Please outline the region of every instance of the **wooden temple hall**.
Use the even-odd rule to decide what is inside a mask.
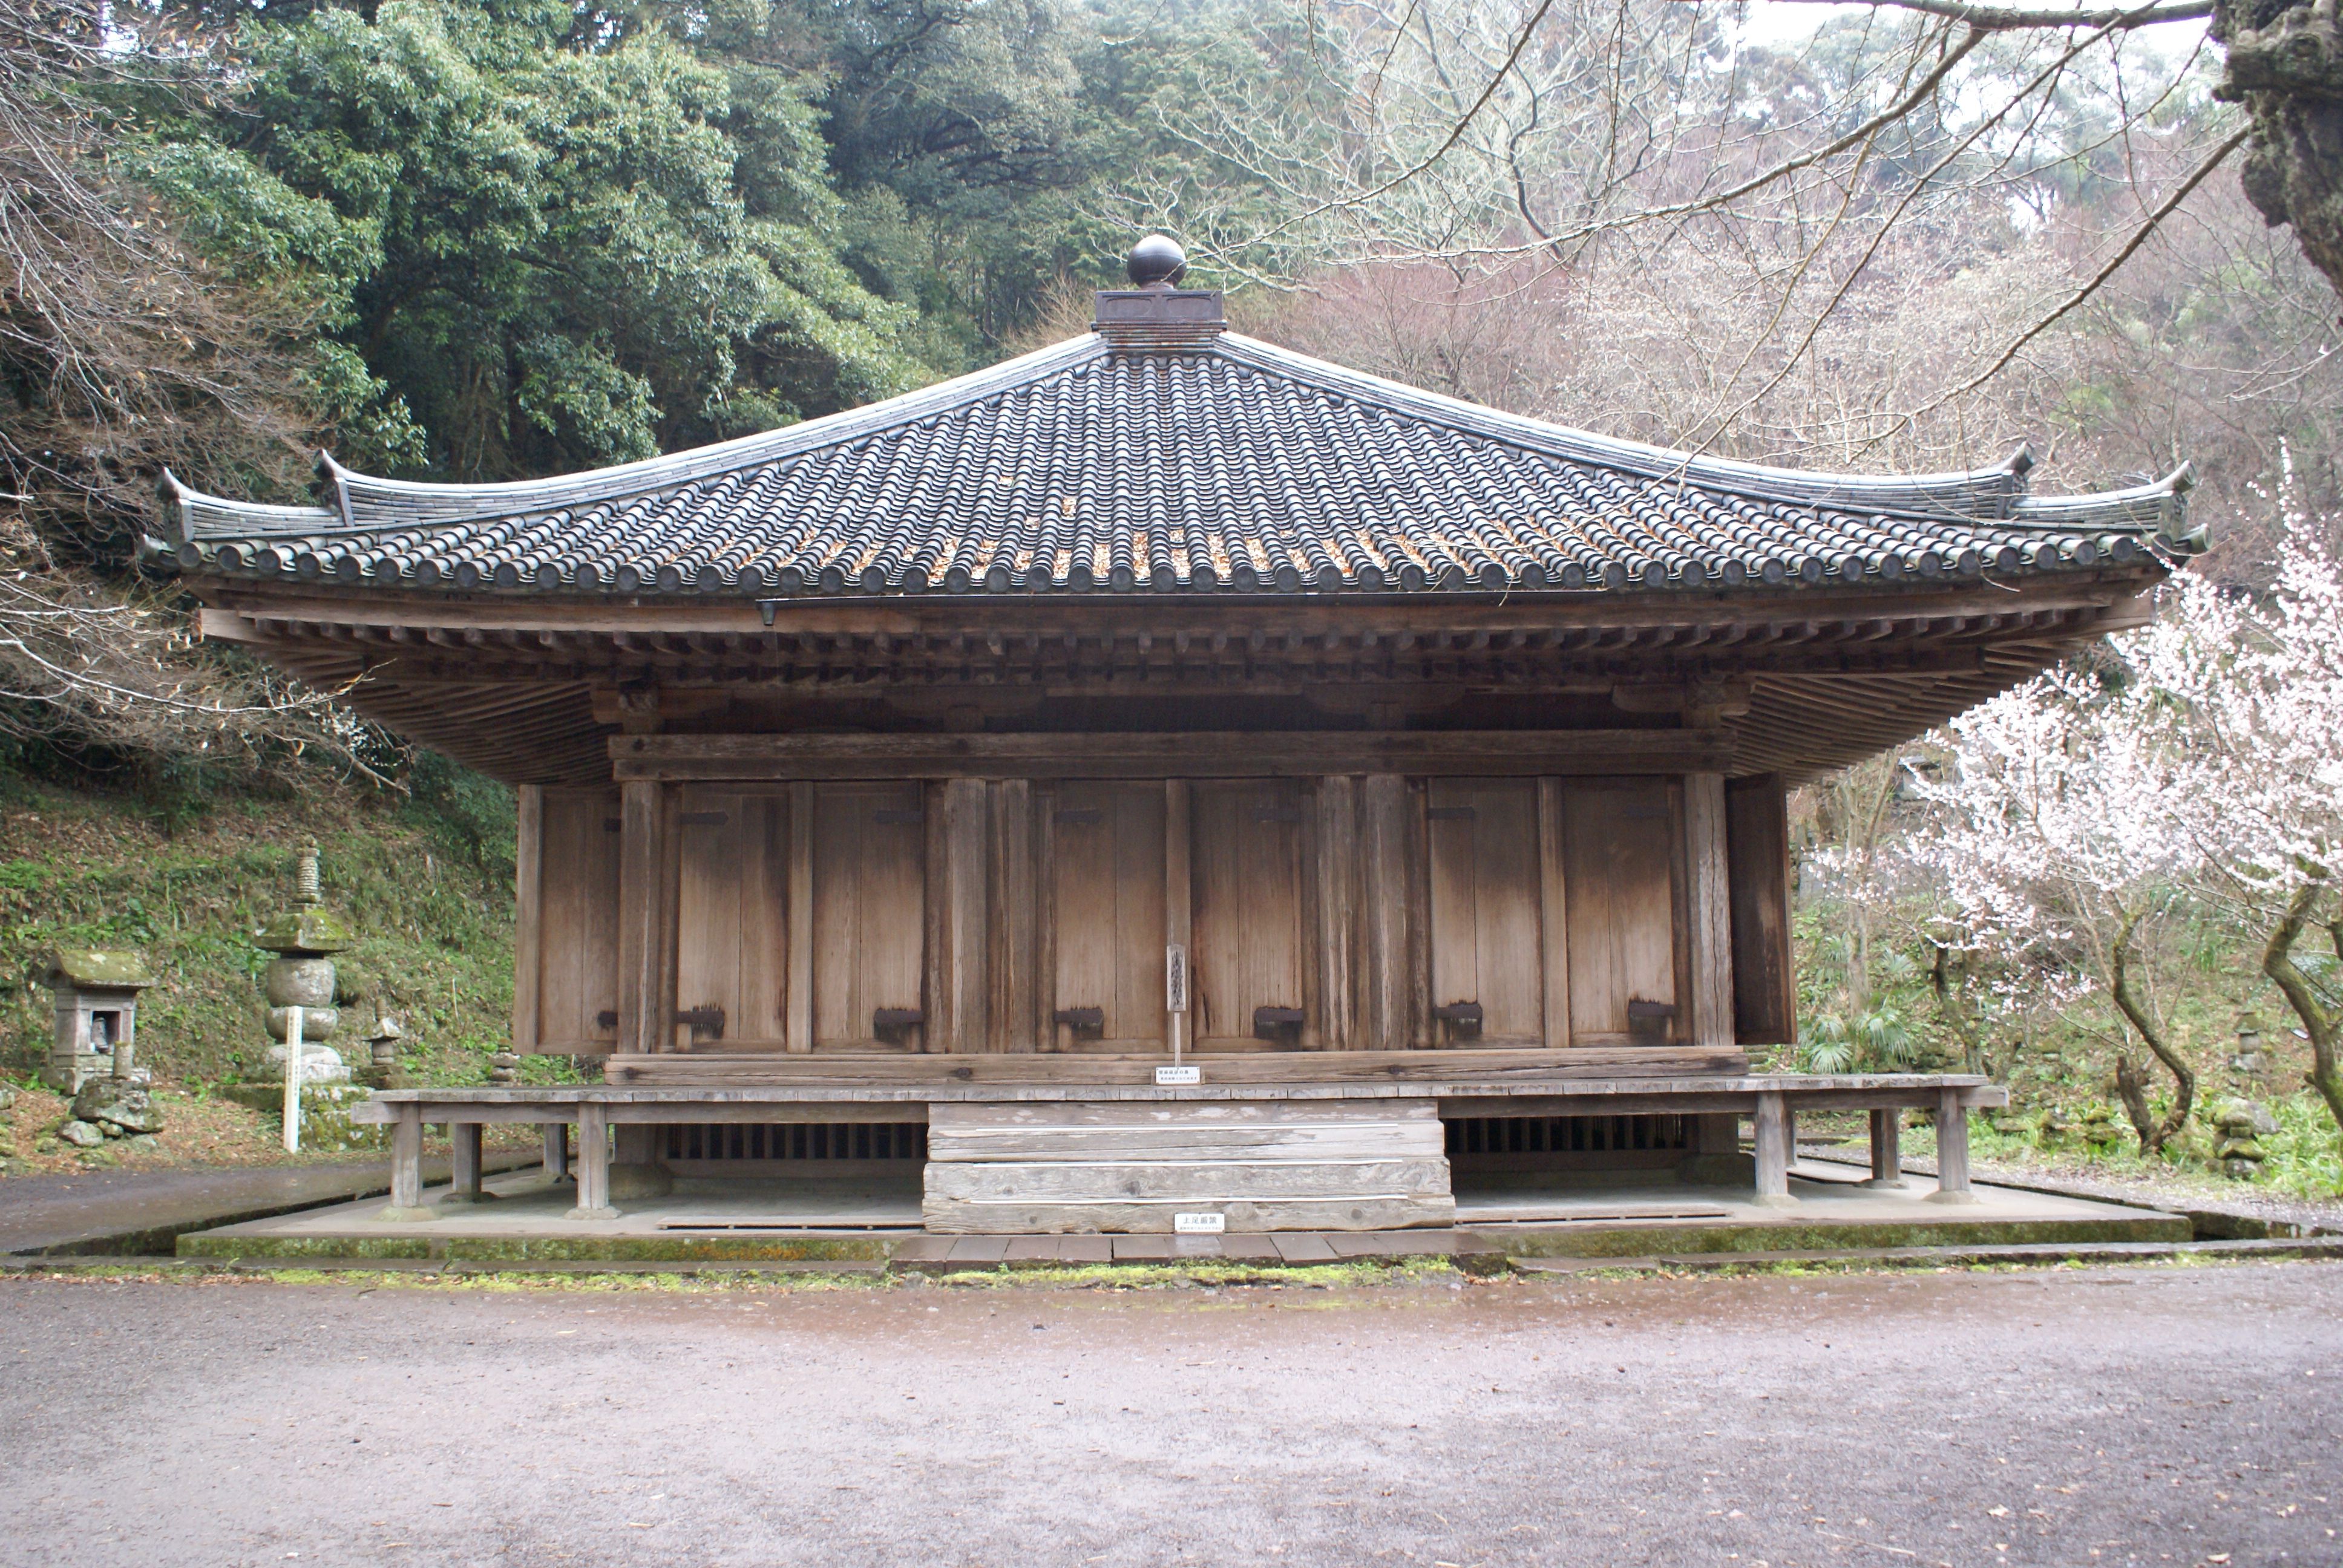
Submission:
[[[874,406],[697,450],[562,477],[474,487],[376,479],[325,461],[321,505],[276,508],[192,493],[166,478],[176,538],[161,545],[203,606],[202,630],[332,690],[397,732],[519,788],[516,1048],[593,1060],[600,1082],[557,1089],[405,1089],[376,1096],[400,1159],[394,1208],[414,1211],[423,1125],[448,1123],[473,1189],[481,1122],[541,1122],[558,1158],[575,1136],[578,1218],[603,1217],[672,1185],[891,1170],[920,1184],[929,1229],[967,1231],[1381,1229],[1451,1223],[1460,1181],[1736,1182],[1780,1204],[1800,1109],[1871,1110],[1876,1167],[1891,1177],[1900,1110],[1936,1111],[1945,1200],[1966,1196],[1966,1110],[2001,1100],[1979,1079],[1754,1074],[1750,1052],[1795,1038],[1785,790],[1930,727],[2147,612],[2145,594],[2188,550],[2185,471],[2144,487],[2072,498],[2029,494],[2026,454],[1970,472],[1880,477],[1775,469],[1617,441],[1425,393],[1238,336],[1161,237],[1142,242],[1081,337]]]

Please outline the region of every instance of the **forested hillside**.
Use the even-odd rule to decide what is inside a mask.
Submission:
[[[2239,595],[2267,595],[2284,558],[2338,541],[2337,296],[2237,183],[2243,129],[2198,6],[2046,28],[1898,6],[1741,8],[1654,0],[1440,0],[1392,9],[1300,0],[755,0],[601,5],[537,0],[206,3],[0,1],[0,687],[9,965],[55,934],[116,935],[159,950],[176,978],[149,1040],[166,1072],[228,1074],[250,1022],[245,929],[301,835],[326,841],[328,883],[379,945],[358,966],[448,1049],[486,1047],[501,1025],[508,853],[492,786],[416,757],[318,694],[190,644],[170,577],[145,553],[160,469],[219,494],[294,502],[310,494],[312,453],[402,477],[497,481],[622,461],[852,407],[1079,330],[1136,233],[1171,229],[1246,331],[1423,387],[1601,431],[1774,463],[1864,470],[1974,467],[2030,442],[2039,489],[2117,487],[2195,463],[2194,508],[2215,547],[2196,569]],[[1937,744],[1820,784],[1805,798],[1807,1060],[1852,1066],[1967,1059],[2029,1074],[2030,1111],[2078,1120],[2112,1103],[2127,1026],[2072,953],[1996,960],[1901,842],[1935,819],[1917,782],[1954,764]],[[2217,1079],[2241,1007],[2280,1017],[2248,924],[2176,884],[2139,933],[2174,1039]],[[22,990],[10,1002],[7,1061],[27,1062],[39,1021]]]

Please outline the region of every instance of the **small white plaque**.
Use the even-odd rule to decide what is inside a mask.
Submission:
[[[1175,1232],[1179,1234],[1224,1234],[1226,1228],[1226,1215],[1217,1212],[1174,1212]]]
[[[1193,1085],[1201,1083],[1201,1069],[1196,1065],[1157,1066],[1154,1070],[1154,1081],[1158,1086]]]

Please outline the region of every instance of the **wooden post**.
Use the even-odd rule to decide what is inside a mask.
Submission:
[[[1551,777],[1539,779],[1537,811],[1541,893],[1540,898],[1544,1044],[1550,1049],[1566,1049],[1571,1043],[1565,819],[1562,779]]]
[[[814,898],[813,865],[814,790],[812,784],[800,781],[789,785],[788,806],[789,836],[787,940],[788,946],[786,1049],[792,1053],[810,1052],[813,1045]]]
[[[301,1119],[301,1091],[306,1049],[306,1009],[297,1004],[287,1009],[286,1047],[287,1052],[281,1124],[281,1137],[284,1149],[289,1152],[298,1152]]]
[[[990,942],[990,1050],[1005,1052],[1031,1052],[1038,1049],[1040,1030],[1033,1006],[1035,965],[1033,945],[1035,895],[1032,790],[1028,779],[1009,778],[988,787],[990,825],[990,896],[987,917]]]
[[[516,917],[514,934],[515,988],[512,1018],[513,1049],[518,1051],[529,1052],[539,1043],[542,984],[541,932],[541,872],[543,854],[544,789],[538,785],[522,785],[517,790]]]
[[[589,1101],[579,1104],[578,1165],[578,1205],[567,1213],[568,1219],[595,1221],[616,1219],[618,1211],[610,1206],[608,1193],[609,1151],[607,1110],[603,1104]]]
[[[1364,937],[1365,1003],[1360,1044],[1370,1050],[1406,1050],[1411,1037],[1408,978],[1408,792],[1404,778],[1396,774],[1369,774],[1363,781],[1360,795]]]
[[[1322,778],[1318,790],[1315,842],[1319,975],[1319,1044],[1323,1050],[1354,1050],[1360,1043],[1355,1020],[1355,940],[1358,915],[1353,876],[1358,843],[1358,802],[1356,780],[1345,774]]]
[[[986,785],[982,779],[966,779],[946,781],[941,789],[942,911],[939,925],[942,946],[940,960],[941,1027],[927,1032],[927,1050],[962,1052],[985,1050],[989,1039],[987,966],[989,954],[988,803]]]
[[[1971,1187],[1969,1170],[1969,1143],[1967,1111],[1956,1089],[1941,1091],[1936,1120],[1936,1143],[1939,1189],[1927,1201],[1951,1204],[1968,1204],[1979,1201]]]
[[[1740,1045],[1791,1043],[1796,1040],[1796,987],[1789,910],[1790,864],[1785,789],[1778,774],[1729,780],[1726,789],[1726,834],[1731,882],[1734,1000],[1736,1040]]]
[[[659,1006],[666,989],[661,970],[667,946],[659,921],[664,902],[663,786],[655,782],[628,782],[622,786],[618,948],[619,964],[617,1049],[620,1053],[642,1053],[666,1050],[670,1033]]]
[[[387,1221],[407,1222],[435,1218],[435,1211],[422,1205],[421,1161],[423,1144],[423,1128],[420,1107],[413,1102],[399,1103],[392,1128],[390,1203],[377,1217]]]
[[[1901,1110],[1893,1108],[1872,1109],[1869,1114],[1869,1144],[1871,1176],[1865,1185],[1876,1188],[1902,1188],[1907,1185],[1901,1175],[1900,1152]]]
[[[451,1123],[449,1128],[452,1160],[451,1191],[447,1201],[458,1204],[477,1204],[494,1201],[494,1196],[484,1190],[482,1165],[482,1124],[476,1121]]]
[[[548,1180],[558,1181],[569,1178],[568,1125],[563,1121],[543,1123],[543,1167]]]
[[[1759,1093],[1755,1112],[1756,1203],[1768,1207],[1788,1207],[1798,1201],[1789,1191],[1788,1168],[1795,1156],[1795,1123],[1785,1096],[1777,1091]]]
[[[1685,776],[1684,798],[1691,973],[1691,1044],[1703,1047],[1730,1047],[1735,1041],[1730,872],[1726,835],[1725,779],[1720,773],[1697,773]]]

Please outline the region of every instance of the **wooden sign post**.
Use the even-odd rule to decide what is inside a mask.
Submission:
[[[282,1145],[287,1152],[298,1152],[301,1110],[301,1082],[304,1052],[305,1009],[297,1004],[287,1009],[287,1059],[282,1124]]]
[[[1169,1035],[1173,1064],[1155,1069],[1155,1081],[1158,1085],[1195,1084],[1202,1081],[1199,1068],[1182,1063],[1184,1020],[1189,1010],[1190,976],[1188,954],[1185,946],[1174,942],[1166,947],[1166,991]]]

